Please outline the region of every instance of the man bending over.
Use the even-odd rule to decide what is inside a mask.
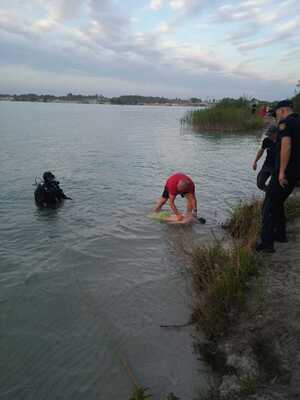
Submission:
[[[197,202],[195,194],[195,185],[190,177],[182,173],[176,173],[167,179],[163,193],[155,208],[155,212],[159,212],[165,203],[169,200],[171,208],[176,216],[177,221],[182,221],[184,217],[177,208],[175,204],[175,200],[176,196],[180,194],[181,196],[186,198],[187,202],[187,214],[191,216],[197,217]]]

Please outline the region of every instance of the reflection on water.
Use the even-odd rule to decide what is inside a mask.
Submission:
[[[174,107],[140,107],[57,104],[11,103],[0,102],[1,134],[0,165],[1,169],[0,293],[1,325],[1,356],[3,372],[0,376],[0,396],[6,399],[112,399],[129,398],[131,382],[120,361],[120,357],[126,360],[140,383],[153,389],[155,394],[172,391],[182,398],[191,400],[196,386],[204,386],[206,381],[206,367],[197,361],[191,347],[190,328],[164,331],[159,325],[188,321],[190,299],[182,270],[186,262],[186,250],[195,242],[206,239],[211,230],[218,230],[217,223],[225,218],[232,203],[257,193],[251,164],[259,139],[250,135],[228,135],[196,134],[180,127],[180,119],[186,110]],[[166,178],[176,171],[186,172],[195,180],[201,215],[207,219],[207,224],[190,227],[168,226],[147,217],[162,191]],[[74,200],[55,210],[37,210],[33,202],[34,178],[51,169],[60,181],[62,187]],[[177,205],[184,207],[184,200],[180,198]]]

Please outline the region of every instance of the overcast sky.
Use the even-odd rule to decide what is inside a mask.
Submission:
[[[61,94],[68,92],[102,94],[107,96],[130,94],[189,97],[198,96],[204,99],[246,95],[267,99],[279,99],[291,96],[300,77],[300,0],[130,0],[0,0],[0,93],[14,93],[31,92]]]

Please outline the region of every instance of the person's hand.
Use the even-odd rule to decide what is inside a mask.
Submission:
[[[255,172],[257,168],[257,162],[253,162],[253,163],[252,167]]]
[[[287,181],[285,174],[284,173],[280,173],[279,176],[279,178],[278,178],[280,186],[284,188],[288,183],[288,179]]]
[[[176,215],[177,221],[182,221],[183,219],[183,215],[182,214],[178,214]]]

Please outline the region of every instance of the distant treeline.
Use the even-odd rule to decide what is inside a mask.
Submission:
[[[171,99],[163,97],[132,95],[124,95],[122,96],[109,98],[102,95],[88,95],[74,94],[70,93],[63,96],[56,96],[48,94],[43,94],[39,95],[34,93],[27,93],[29,94],[12,95],[4,94],[0,94],[0,100],[22,101],[39,102],[68,102],[91,103],[108,103],[120,105],[138,105],[165,104],[188,105],[194,106],[195,105],[200,106],[204,104],[200,98],[195,97],[185,100],[179,98]]]
[[[291,100],[293,100],[294,108],[295,111],[299,113],[300,113],[300,93],[299,93]]]
[[[92,102],[97,103],[102,103],[110,100],[101,95],[88,95],[74,94],[70,93],[66,95],[62,96],[56,96],[48,94],[43,94],[39,95],[34,93],[27,93],[29,94],[12,95],[0,94],[0,99],[9,99],[13,101],[19,101],[42,102],[53,102],[57,101],[70,102],[77,102],[88,103]]]
[[[196,103],[201,104],[202,100],[198,98],[192,98],[188,100],[183,100],[179,98],[171,99],[163,97],[144,96],[136,95],[122,95],[124,96],[115,97],[111,98],[111,103],[113,104],[126,105],[131,105],[154,104],[171,104],[169,103],[186,104],[188,101],[191,105]]]
[[[173,98],[172,99],[164,97],[155,96],[125,95],[111,98],[96,94],[87,95],[68,93],[67,95],[57,96],[49,94],[42,94],[28,93],[26,94],[15,95],[7,94],[0,94],[0,100],[20,101],[39,102],[63,102],[86,103],[100,104],[107,103],[119,105],[173,105],[196,106],[218,105],[218,111],[220,108],[230,108],[231,106],[235,109],[248,108],[253,104],[259,105],[264,104],[271,107],[276,103],[262,102],[254,98],[250,99],[242,98],[238,99],[228,98],[224,98],[218,101],[214,99],[210,101],[202,101],[201,98],[193,97],[189,99]],[[300,113],[300,93],[293,97],[293,99],[295,110]]]

